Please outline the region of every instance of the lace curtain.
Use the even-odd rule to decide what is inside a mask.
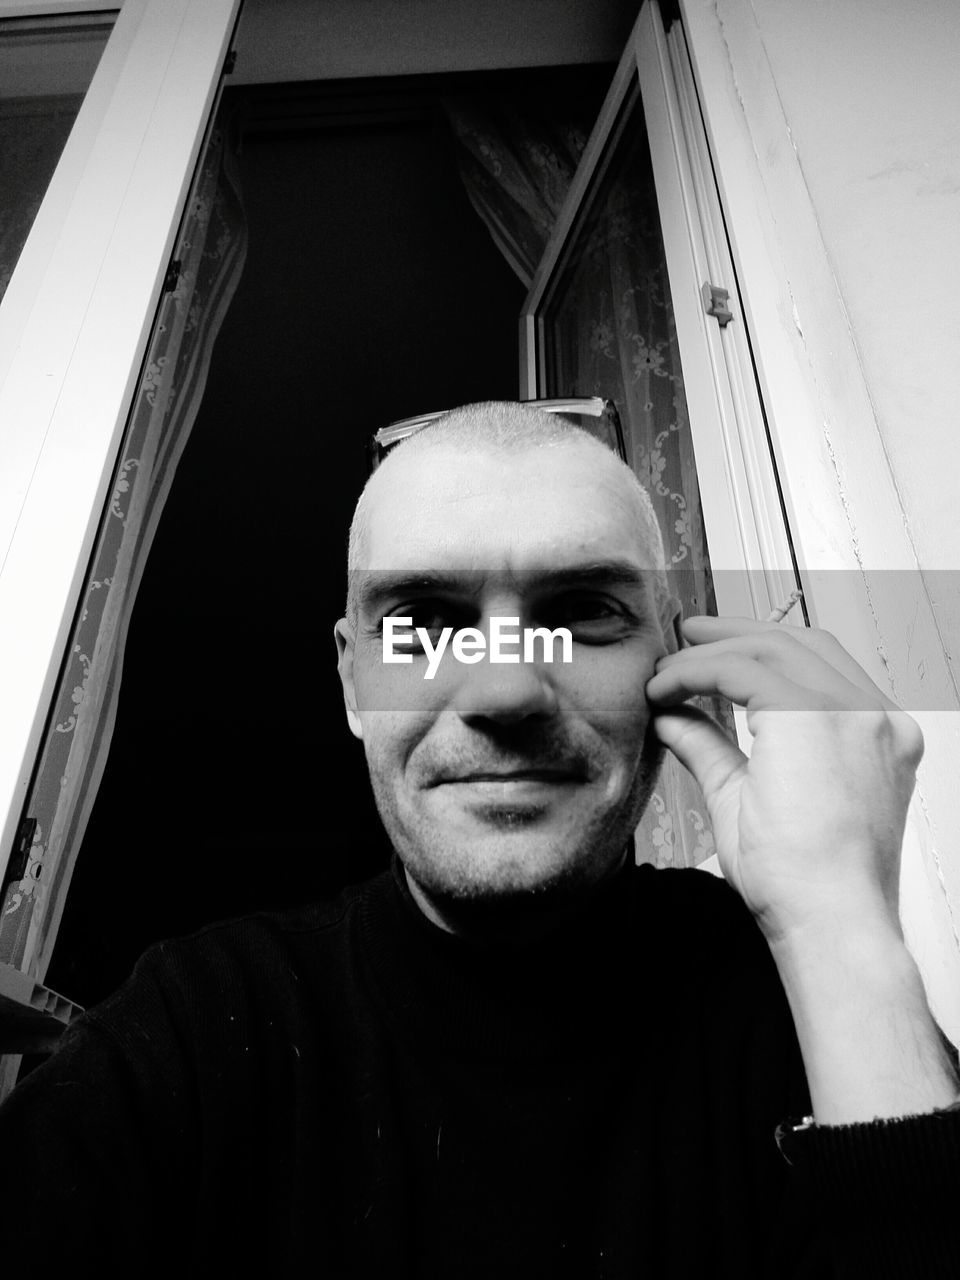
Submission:
[[[540,394],[551,396],[598,395],[616,402],[623,424],[628,461],[650,493],[665,539],[671,589],[681,602],[684,615],[716,612],[656,197],[638,94],[603,180],[573,232],[542,311],[547,377]],[[528,131],[518,113],[486,112],[478,102],[447,104],[462,154],[461,170],[472,199],[498,244],[523,245],[525,278],[531,279],[583,148],[584,131],[568,125],[558,132],[566,144],[562,152],[537,121]],[[669,755],[637,834],[637,860],[664,866],[695,866],[716,852],[701,792],[687,771]],[[732,733],[732,708],[724,699],[699,700],[710,714]]]
[[[469,198],[502,253],[525,285],[529,286],[555,224],[589,134],[590,124],[573,116],[548,118],[534,114],[526,103],[502,99],[493,104],[474,96],[447,97],[442,102],[456,141],[458,166]]]
[[[164,296],[121,449],[111,496],[105,512],[26,812],[38,823],[21,866],[9,868],[0,911],[0,958],[42,981],[72,870],[107,757],[115,718],[126,632],[144,565],[177,467],[201,402],[214,341],[241,275],[246,248],[245,228],[232,151],[222,127],[213,133],[192,191],[176,253],[182,265],[176,287]]]

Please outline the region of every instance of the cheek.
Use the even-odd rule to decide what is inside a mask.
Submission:
[[[430,716],[432,706],[436,699],[436,681],[424,681],[423,676],[423,663],[417,662],[384,662],[382,640],[371,638],[358,647],[354,662],[353,678],[358,710],[362,716],[401,715],[414,718]]]
[[[390,713],[369,711],[361,714],[362,741],[369,778],[378,805],[381,809],[385,803],[393,810],[403,789],[407,761],[416,743],[411,743],[411,726],[407,717]]]
[[[645,686],[653,671],[653,661],[632,651],[629,646],[607,646],[590,648],[582,645],[575,654],[573,662],[564,668],[561,679],[564,692],[583,712],[585,718],[595,730],[610,740],[631,744],[643,738],[650,715],[650,709],[645,694]]]
[[[422,670],[411,664],[383,665],[378,652],[375,661],[365,661],[355,666],[355,687],[365,753],[371,774],[382,781],[394,784],[405,771],[411,756],[430,732],[444,706],[440,690],[422,679]]]

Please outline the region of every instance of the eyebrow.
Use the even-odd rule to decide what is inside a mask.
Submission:
[[[606,560],[546,570],[529,570],[529,577],[537,586],[642,586],[647,576],[653,572],[626,560]]]
[[[484,570],[442,571],[404,571],[370,570],[358,593],[358,605],[361,610],[378,610],[389,599],[404,595],[422,596],[430,593],[445,594],[460,594],[472,577],[489,575]],[[613,559],[553,568],[515,571],[515,575],[538,589],[623,586],[639,588],[654,570],[643,568],[627,560]]]
[[[393,572],[386,570],[368,570],[358,592],[358,605],[360,609],[379,609],[385,601],[398,595],[412,594],[416,596],[432,592],[441,593],[462,590],[462,575],[420,571],[412,572],[405,571]]]

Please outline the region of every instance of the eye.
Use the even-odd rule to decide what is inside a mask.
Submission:
[[[561,614],[571,622],[595,621],[619,616],[619,612],[607,599],[590,594],[578,593],[580,594],[564,596],[554,609],[557,614]]]
[[[416,632],[418,628],[427,633],[432,644],[436,645],[443,629],[449,627],[456,631],[475,622],[475,612],[462,603],[438,598],[423,597],[410,601],[402,602],[390,608],[385,616],[411,618],[412,645],[404,645],[404,652],[424,652]]]
[[[538,611],[540,621],[551,628],[564,627],[570,630],[574,640],[583,643],[604,643],[619,639],[629,628],[631,617],[622,604],[609,596],[599,593],[578,591],[563,594],[544,603]]]

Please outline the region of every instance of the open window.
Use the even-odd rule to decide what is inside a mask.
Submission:
[[[635,423],[633,464],[651,480],[660,460],[641,457],[655,422],[639,423],[658,381],[672,392],[658,407],[682,454],[692,447],[689,494],[671,496],[668,506],[686,523],[699,519],[694,510],[701,506],[715,593],[721,612],[763,617],[796,586],[793,559],[739,297],[681,24],[665,33],[656,0],[646,0],[579,169],[569,197],[523,308],[521,345],[523,395],[603,394],[591,384],[603,384]],[[671,403],[680,398],[681,426]]]
[[[217,95],[240,0],[126,0],[112,26],[0,303],[0,582],[0,665],[10,674],[0,746],[0,872],[15,871],[28,899],[38,884],[35,834],[22,829],[23,810],[85,585],[90,559],[115,477],[118,450],[134,399],[137,379],[162,293],[171,286],[170,269],[195,168]],[[44,943],[55,929],[59,901],[54,894],[14,943],[14,1002],[24,1000],[19,974],[33,984],[42,982],[47,955]],[[55,38],[63,16],[84,7],[100,16],[87,29],[108,26],[119,6],[51,1],[45,4],[3,3],[0,18],[33,26],[36,39],[46,17]],[[42,1013],[45,996],[28,997]]]

